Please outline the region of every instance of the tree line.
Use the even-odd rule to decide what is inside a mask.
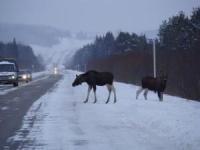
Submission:
[[[6,43],[0,42],[0,59],[7,58],[15,59],[16,60],[18,64],[20,69],[29,69],[33,71],[40,71],[44,69],[44,67],[40,60],[40,58],[35,56],[31,47],[26,45],[16,43],[15,37],[12,42]]]
[[[112,55],[119,55],[125,52],[137,50],[144,50],[148,49],[149,46],[150,48],[150,43],[148,43],[146,38],[145,35],[142,35],[138,36],[137,34],[133,33],[131,34],[127,32],[120,32],[116,38],[114,36],[112,32],[107,32],[105,35],[96,37],[94,43],[88,44],[83,47],[77,51],[77,52],[74,56],[74,58],[72,64],[72,65],[79,64],[86,64],[90,61],[98,59],[100,59],[111,56]]]
[[[200,100],[200,68],[199,70],[200,61],[200,8],[195,8],[190,16],[185,15],[183,11],[176,15],[162,22],[159,29],[158,38],[156,39],[157,61],[157,74],[159,75],[161,71],[167,73],[169,77],[167,87],[167,93],[193,99]],[[113,33],[109,32],[102,36],[97,36],[94,42],[83,47],[76,53],[70,67],[72,68],[78,64],[80,64],[82,70],[84,69],[83,64],[86,64],[87,69],[92,69],[112,71],[115,75],[117,80],[122,81],[139,84],[142,77],[146,75],[153,75],[152,46],[152,39],[148,39],[143,35],[138,35],[134,33],[121,32],[114,38]]]

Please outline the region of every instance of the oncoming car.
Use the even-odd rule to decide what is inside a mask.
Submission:
[[[53,69],[53,74],[56,75],[59,73],[58,69],[59,68],[55,67]]]
[[[32,81],[32,75],[31,71],[27,70],[20,70],[19,72],[18,79],[21,81],[25,81],[27,83],[30,81]]]
[[[13,59],[0,59],[0,84],[13,84],[14,87],[18,86],[18,66],[15,60]]]

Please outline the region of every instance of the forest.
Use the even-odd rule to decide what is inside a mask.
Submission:
[[[184,12],[180,12],[176,15],[162,22],[159,29],[158,38],[156,39],[147,39],[145,35],[138,35],[134,33],[124,32],[119,32],[117,36],[114,36],[112,32],[108,32],[102,36],[97,36],[94,42],[84,46],[75,54],[73,60],[69,66],[66,67],[73,69],[78,68],[83,71],[91,69],[102,71],[108,71],[113,72],[117,81],[120,81],[140,85],[141,79],[144,76],[149,75],[153,75],[153,58],[152,54],[153,40],[155,40],[156,45],[157,71],[157,76],[164,72],[164,73],[168,74],[168,79],[166,93],[200,101],[200,58],[200,8],[194,8],[190,16],[186,16]]]
[[[31,47],[26,45],[20,44],[18,44],[14,38],[12,42],[6,43],[0,42],[0,59],[5,58],[11,58],[16,60],[18,64],[20,69],[28,69],[34,71],[32,72],[40,71],[44,69],[44,67],[43,65],[40,57],[36,57]]]

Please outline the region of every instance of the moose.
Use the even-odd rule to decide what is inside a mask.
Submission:
[[[159,77],[155,77],[147,76],[143,78],[142,79],[142,83],[141,88],[138,89],[136,93],[136,99],[137,99],[140,93],[144,90],[144,96],[147,101],[147,98],[148,90],[154,91],[156,93],[157,91],[158,96],[160,101],[163,101],[163,93],[166,87],[167,79],[168,78],[167,75],[163,75]]]
[[[76,75],[76,77],[73,83],[72,84],[73,87],[77,86],[85,82],[88,84],[88,91],[86,99],[84,102],[85,103],[87,103],[89,99],[90,91],[93,89],[94,94],[95,98],[94,103],[98,102],[97,101],[96,92],[96,86],[102,86],[106,85],[109,92],[108,99],[107,97],[106,105],[109,102],[111,93],[113,90],[114,96],[114,103],[116,103],[116,92],[114,87],[113,84],[114,77],[112,73],[108,72],[99,72],[92,70],[91,70],[79,75]]]

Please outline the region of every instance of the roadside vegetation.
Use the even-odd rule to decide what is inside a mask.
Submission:
[[[200,62],[200,8],[195,8],[193,11],[191,16],[187,16],[182,12],[162,22],[159,29],[158,39],[155,38],[157,54],[157,74],[164,72],[168,74],[167,93],[191,99],[200,100],[200,68],[199,70]],[[102,71],[109,71],[113,72],[117,80],[130,83],[139,84],[143,76],[149,75],[153,75],[152,45],[154,39],[147,39],[145,35],[138,35],[134,33],[123,32],[119,32],[117,36],[115,37],[112,32],[108,32],[102,36],[97,36],[94,42],[84,46],[75,54],[70,66],[71,69],[78,68],[83,71],[85,70],[94,69]]]

